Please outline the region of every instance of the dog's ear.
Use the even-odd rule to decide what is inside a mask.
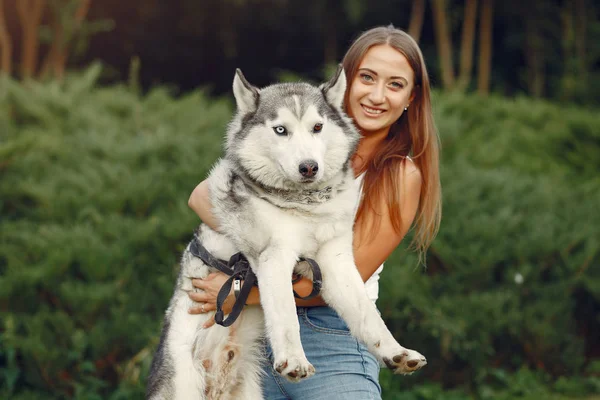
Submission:
[[[234,96],[236,100],[236,104],[239,111],[244,114],[251,112],[256,111],[258,102],[259,90],[248,82],[242,73],[240,69],[236,69],[236,72],[233,83],[233,88]]]
[[[338,109],[342,110],[347,83],[346,80],[346,76],[343,68],[340,63],[334,75],[330,80],[330,81],[321,85],[320,88],[328,102]]]

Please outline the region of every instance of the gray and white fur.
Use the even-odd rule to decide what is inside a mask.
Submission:
[[[368,296],[353,259],[352,232],[359,195],[350,159],[361,136],[342,108],[347,82],[341,66],[330,81],[318,87],[303,83],[276,84],[260,89],[250,85],[238,69],[232,84],[238,110],[228,128],[225,155],[213,168],[208,178],[214,217],[219,221],[219,233],[202,224],[197,232],[205,247],[216,257],[227,260],[239,250],[246,255],[259,283],[261,306],[247,306],[232,327],[215,326],[203,330],[202,325],[213,314],[190,315],[187,310],[194,305],[187,294],[194,289],[190,279],[206,277],[212,270],[189,253],[189,245],[182,257],[180,273],[166,314],[160,343],[153,361],[147,387],[147,399],[261,399],[261,342],[265,334],[272,347],[275,369],[288,380],[296,382],[311,376],[316,372],[306,357],[301,344],[291,280],[292,271],[310,274],[299,269],[298,257],[314,258],[322,270],[322,298],[344,319],[353,335],[366,344],[381,363],[401,374],[411,373],[427,363],[423,356],[398,344],[389,331]]]

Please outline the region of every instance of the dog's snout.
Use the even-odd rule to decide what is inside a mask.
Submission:
[[[307,178],[311,178],[315,176],[317,174],[318,170],[318,164],[316,161],[312,160],[305,160],[300,163],[299,167],[299,171],[302,176]]]

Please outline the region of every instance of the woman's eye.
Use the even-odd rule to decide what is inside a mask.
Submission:
[[[313,133],[318,133],[322,131],[323,124],[319,123],[318,123],[314,125],[313,129]]]
[[[273,129],[277,135],[278,135],[282,136],[287,135],[287,131],[285,127],[283,126],[275,126]]]
[[[362,80],[369,82],[372,82],[373,80],[372,76],[371,76],[367,74],[361,74],[360,76]]]
[[[405,86],[401,83],[397,82],[393,82],[392,81],[391,86],[397,89],[401,89]]]

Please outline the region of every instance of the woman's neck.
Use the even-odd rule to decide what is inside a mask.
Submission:
[[[374,133],[369,133],[365,135],[364,133],[360,140],[352,161],[353,166],[355,173],[357,176],[366,171],[367,166],[376,153],[379,146],[385,139],[387,137],[389,129]]]

